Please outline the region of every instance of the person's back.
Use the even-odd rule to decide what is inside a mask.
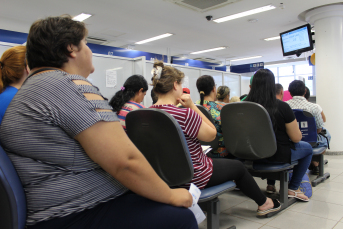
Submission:
[[[26,66],[25,56],[26,48],[25,46],[15,46],[5,51],[0,59],[0,124],[11,101],[26,78],[28,74],[28,70]]]
[[[293,98],[292,99],[287,101],[286,103],[288,103],[292,109],[300,109],[306,111],[310,113],[315,117],[316,125],[318,132],[320,132],[324,125],[323,118],[322,120],[321,112],[318,107],[315,104],[308,102],[304,96],[305,94],[305,85],[302,81],[298,80],[293,80],[295,81],[291,82],[288,89]]]
[[[117,113],[121,124],[126,132],[126,121],[125,123],[126,116],[129,112],[141,108],[145,108],[145,105],[140,104],[143,100],[147,90],[148,90],[148,85],[146,81],[143,76],[139,75],[134,75],[129,77],[121,88],[112,98],[109,103],[113,107],[113,111]]]

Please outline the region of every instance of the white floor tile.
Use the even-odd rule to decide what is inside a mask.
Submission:
[[[226,229],[234,225],[235,225],[237,229],[257,229],[264,225],[259,223],[254,222],[241,218],[221,213],[220,216],[220,224],[219,228],[222,229]],[[199,225],[199,229],[206,229],[207,227],[207,222],[206,220]]]
[[[308,202],[299,202],[289,209],[290,211],[299,212],[310,215],[333,220],[338,221],[343,217],[343,206],[335,204],[314,200],[313,199]]]
[[[244,202],[245,200],[246,202],[249,198],[248,197],[235,194],[234,193],[238,191],[232,191],[232,194],[228,193],[225,193],[219,196],[220,204],[220,212],[222,212],[228,209]]]
[[[274,227],[263,225],[265,226],[260,227],[260,229],[276,229],[278,228]]]
[[[329,182],[324,183],[326,184],[320,187],[323,187],[320,189],[325,189],[327,190],[339,192],[343,192],[343,183],[334,182],[334,180],[333,180]]]
[[[343,196],[342,192],[333,191],[321,188],[315,192],[311,199],[326,202],[341,205],[343,205]]]
[[[267,226],[270,226],[282,229],[300,229],[298,228],[305,229],[329,229],[333,228],[334,225],[336,225],[337,221],[333,220],[326,219],[304,214],[302,213],[290,211],[285,211],[285,212],[268,223],[267,222]]]
[[[341,222],[337,223],[337,225],[332,229],[343,229],[343,223]]]

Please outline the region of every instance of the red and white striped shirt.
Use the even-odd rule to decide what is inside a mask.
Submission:
[[[166,105],[154,105],[150,107],[164,110],[170,114],[176,119],[180,126],[184,134],[190,153],[194,169],[194,174],[193,178],[190,182],[185,184],[180,187],[188,188],[190,185],[190,183],[194,183],[200,189],[204,188],[207,184],[213,172],[213,168],[212,159],[208,157],[204,154],[202,150],[201,145],[197,137],[202,121],[201,117],[196,112],[189,108],[179,108],[173,105],[170,104]]]

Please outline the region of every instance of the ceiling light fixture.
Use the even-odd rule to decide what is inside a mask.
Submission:
[[[272,37],[264,39],[266,41],[270,41],[280,39],[280,36],[275,36],[277,37]]]
[[[158,36],[157,36],[144,40],[134,43],[137,44],[142,44],[146,43],[160,39],[168,37],[174,35],[170,33],[166,33]]]
[[[229,48],[228,47],[222,46],[223,47],[219,47],[211,49],[210,49],[199,51],[193,52],[189,54],[198,54],[202,53],[215,51],[225,49]]]
[[[74,21],[78,21],[81,22],[87,19],[93,15],[89,14],[82,13],[72,18]]]
[[[243,12],[235,14],[228,16],[227,16],[213,20],[214,22],[219,23],[235,19],[251,15],[267,11],[277,8],[276,7],[272,5],[268,5],[263,7],[258,8]]]
[[[251,59],[260,58],[263,56],[251,56],[253,57],[249,57],[237,59],[229,60],[232,61],[239,61]]]

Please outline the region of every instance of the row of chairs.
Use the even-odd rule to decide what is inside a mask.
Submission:
[[[280,200],[283,210],[295,202],[295,198],[288,198],[287,192],[289,172],[297,163],[290,164],[286,163],[272,164],[258,162],[254,160],[271,157],[276,151],[276,140],[268,113],[263,107],[258,104],[249,102],[243,102],[229,104],[223,107],[221,114],[223,134],[227,148],[233,155],[244,160],[245,164],[253,176],[271,179],[280,180]],[[146,108],[130,112],[126,118],[127,132],[130,139],[143,154],[160,177],[171,187],[189,182],[193,177],[193,167],[185,137],[177,121],[169,114],[163,110]],[[0,146],[0,216],[1,228],[8,229],[23,229],[26,221],[26,204],[24,191],[19,178],[11,162]],[[225,192],[233,190],[236,185],[232,180],[219,185],[203,189],[198,203],[207,213],[207,229],[219,229],[220,202],[218,196]],[[219,145],[217,138],[212,145],[215,149]],[[204,112],[209,114],[206,109],[199,107]],[[272,213],[265,216],[270,217]]]

